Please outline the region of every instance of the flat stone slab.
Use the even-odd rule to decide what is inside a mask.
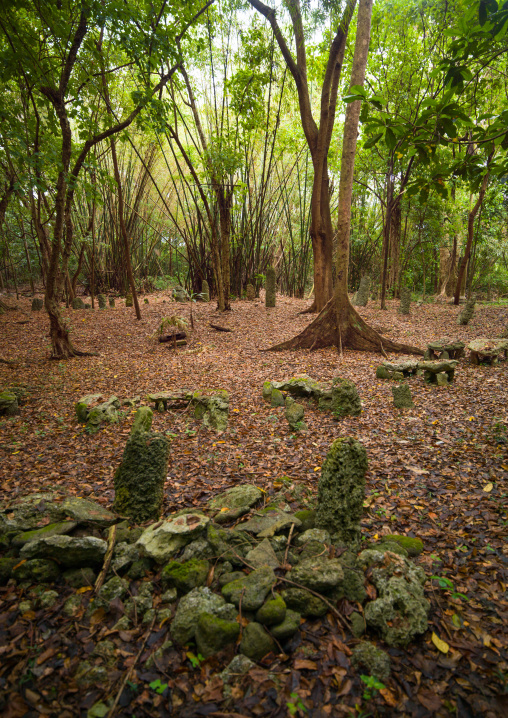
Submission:
[[[414,360],[407,360],[409,361],[397,362],[384,362],[376,369],[376,377],[383,379],[388,379],[386,378],[401,380],[399,379],[407,378],[416,374],[418,369],[418,361]]]
[[[467,345],[470,352],[471,363],[478,364],[483,361],[485,361],[490,364],[494,364],[497,363],[498,357],[503,353],[505,360],[508,356],[508,339],[500,338],[489,339],[484,336],[474,340]]]
[[[107,542],[101,539],[93,537],[82,537],[78,538],[61,535],[38,539],[25,544],[20,552],[21,558],[30,559],[46,559],[53,560],[66,567],[98,565],[102,563],[107,547]]]
[[[92,524],[104,527],[110,526],[118,520],[115,514],[98,504],[89,500],[76,497],[67,497],[60,505],[61,508],[65,515],[70,517],[79,523]]]
[[[268,567],[262,567],[252,572],[244,577],[233,581],[222,587],[222,594],[225,599],[238,607],[241,602],[243,610],[250,611],[255,611],[263,605],[266,597],[277,579],[272,569]]]
[[[424,358],[431,360],[434,359],[457,359],[464,356],[464,350],[465,346],[464,342],[457,340],[453,340],[446,338],[427,343],[428,349],[427,354],[429,355]]]
[[[235,519],[246,513],[261,499],[263,495],[262,491],[253,485],[248,484],[231,488],[208,501],[208,508],[219,513],[214,516],[216,523],[223,523],[229,520]]]
[[[444,383],[443,380],[438,378],[440,374],[446,374],[448,383],[449,382],[453,381],[456,366],[459,362],[456,360],[447,360],[443,361],[418,361],[418,370],[423,371],[425,380],[431,383]]]
[[[140,547],[144,554],[152,558],[160,564],[170,560],[178,550],[200,536],[205,530],[210,519],[202,514],[194,513],[188,513],[154,524],[146,529],[135,544]]]
[[[269,538],[289,527],[294,524],[296,529],[301,525],[301,521],[293,515],[278,509],[265,509],[251,519],[236,526],[236,531],[246,531],[254,534],[261,538]]]
[[[331,590],[340,584],[344,578],[344,574],[342,566],[339,559],[332,559],[323,556],[321,557],[310,557],[302,560],[297,566],[292,569],[288,575],[289,579],[305,587],[315,591],[325,593]]]
[[[66,535],[72,532],[77,526],[77,522],[71,521],[66,521],[49,524],[44,527],[21,533],[15,536],[12,541],[12,546],[21,547],[30,542],[41,538],[60,535]]]

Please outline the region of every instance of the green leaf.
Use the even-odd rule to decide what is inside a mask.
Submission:
[[[390,127],[387,127],[385,133],[385,142],[387,146],[390,150],[394,149],[397,143],[397,140],[395,135],[393,131]]]
[[[383,135],[383,133],[379,133],[374,136],[370,138],[364,143],[363,148],[365,149],[369,149],[376,145]]]

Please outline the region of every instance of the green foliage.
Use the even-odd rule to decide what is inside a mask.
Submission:
[[[188,324],[184,317],[173,315],[169,317],[164,317],[161,321],[156,331],[152,336],[162,335],[167,328],[172,327],[185,331],[188,327]]]
[[[366,700],[370,700],[376,695],[378,691],[383,689],[387,687],[378,679],[374,676],[361,675],[360,677],[362,681],[365,685],[366,689],[363,694],[363,698]]]
[[[467,596],[459,592],[455,591],[454,583],[449,579],[443,576],[432,575],[430,580],[437,580],[439,587],[445,591],[451,591],[451,598],[461,598],[467,601],[469,600]]]
[[[298,693],[294,692],[290,694],[291,700],[286,702],[286,704],[288,711],[291,716],[296,716],[299,712],[303,714],[307,714],[307,709],[303,703]]]
[[[159,678],[149,683],[149,687],[157,693],[161,695],[165,692],[168,687],[168,683],[162,683]]]

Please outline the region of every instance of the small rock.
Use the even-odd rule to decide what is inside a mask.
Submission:
[[[259,545],[252,549],[246,554],[245,558],[249,565],[251,565],[255,568],[259,568],[263,566],[267,566],[276,569],[279,565],[279,561],[269,541],[266,537]]]
[[[231,488],[208,501],[207,505],[209,509],[219,512],[215,517],[215,521],[220,523],[237,518],[245,513],[261,499],[263,495],[260,489],[255,486],[248,484],[243,485]]]
[[[63,574],[64,581],[72,587],[77,589],[80,588],[94,585],[97,577],[92,568],[88,567],[81,567],[83,568],[68,569]]]
[[[292,397],[288,396],[285,402],[286,409],[285,410],[285,415],[291,429],[298,430],[306,428],[303,421],[304,413],[304,409],[303,405],[296,403]]]
[[[259,608],[256,614],[256,621],[264,625],[269,626],[282,623],[284,621],[286,613],[286,604],[280,595],[276,595],[276,597],[268,600]]]
[[[144,553],[159,563],[165,563],[175,555],[177,551],[201,535],[209,522],[209,518],[195,512],[175,517],[149,527],[143,533],[137,543]]]
[[[243,676],[248,673],[250,669],[257,665],[245,655],[240,654],[235,656],[225,669],[219,674],[225,684],[232,682],[235,678]]]
[[[54,560],[67,567],[102,564],[107,548],[107,543],[101,539],[88,536],[80,538],[65,536],[54,536],[47,538],[41,538],[30,542],[21,549],[20,556],[27,559],[33,558]]]
[[[269,652],[277,650],[276,643],[272,638],[265,630],[261,624],[255,622],[251,622],[243,629],[242,639],[240,645],[240,653],[255,661],[259,661]]]
[[[351,624],[351,628],[353,635],[357,638],[361,637],[365,633],[366,629],[366,622],[364,616],[359,613],[355,611],[350,615],[349,619]]]
[[[395,534],[397,535],[387,535],[383,537],[386,540],[397,542],[401,546],[405,549],[410,557],[415,557],[419,555],[423,552],[424,545],[421,539],[402,535]]]
[[[325,615],[329,609],[326,603],[318,597],[303,589],[293,587],[282,591],[282,597],[288,607],[296,611],[304,617],[320,617]]]
[[[407,383],[400,383],[400,384],[392,386],[393,403],[396,408],[414,408],[414,404],[412,399],[410,387]]]
[[[301,615],[295,611],[288,609],[283,622],[277,625],[271,626],[270,631],[274,638],[279,641],[284,641],[290,638],[295,634],[296,634],[300,627]]]
[[[168,588],[161,596],[161,602],[162,604],[173,603],[177,600],[177,596],[178,597],[176,588]]]
[[[216,653],[229,644],[235,642],[240,632],[240,625],[235,621],[228,621],[207,612],[203,612],[199,616],[195,632],[195,639],[199,652],[206,658]]]
[[[42,593],[40,597],[39,602],[41,608],[51,608],[59,599],[60,595],[57,591],[51,590],[47,590]]]
[[[194,638],[195,631],[199,615],[204,612],[211,613],[216,616],[219,610],[227,604],[223,597],[213,593],[208,587],[200,587],[194,589],[180,600],[175,616],[172,622],[170,631],[172,639],[179,645],[184,645]]]
[[[363,641],[354,647],[351,660],[354,666],[364,666],[368,671],[370,675],[382,680],[388,680],[390,673],[390,659],[387,653],[368,642]]]
[[[281,407],[285,405],[285,400],[284,396],[281,391],[277,389],[273,389],[271,392],[270,401],[271,407]]]
[[[276,581],[275,575],[272,569],[267,567],[263,567],[251,572],[249,575],[225,585],[222,589],[222,594],[227,601],[239,606],[241,599],[242,603],[242,608],[246,611],[254,611],[261,607],[267,595]]]
[[[306,530],[296,538],[295,545],[301,547],[311,541],[316,541],[322,544],[329,544],[331,540],[330,535],[327,530],[320,529],[316,529],[312,528]]]
[[[28,600],[23,600],[25,601],[20,601],[18,606],[20,614],[22,615],[29,612],[33,610],[33,606],[32,602]]]
[[[24,532],[14,537],[12,541],[12,546],[21,547],[30,542],[39,538],[60,535],[66,535],[74,530],[78,524],[72,521],[67,521],[63,522],[53,523],[42,528]]]
[[[18,561],[18,567],[12,571],[11,575],[18,583],[28,581],[35,583],[53,583],[59,577],[59,570],[58,565],[55,561],[51,560],[35,558],[36,559],[27,560],[21,563]]]
[[[331,559],[323,556],[321,557],[314,557],[305,559],[292,569],[288,575],[289,579],[319,593],[325,593],[331,590],[340,584],[344,577],[342,565],[338,559]]]
[[[115,599],[121,599],[126,596],[129,588],[128,582],[118,576],[114,576],[102,586],[98,593],[99,597],[108,604]]]
[[[173,561],[167,564],[162,571],[161,578],[163,588],[176,588],[180,594],[185,594],[196,587],[201,586],[205,583],[210,567],[208,561],[204,559],[192,559],[183,563]]]
[[[79,612],[81,608],[82,599],[82,595],[73,595],[66,599],[63,608],[63,612],[66,616],[71,617],[75,617]]]

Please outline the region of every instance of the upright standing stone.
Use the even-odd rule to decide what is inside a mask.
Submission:
[[[147,406],[141,406],[137,411],[134,417],[133,423],[130,434],[132,436],[135,434],[145,432],[149,432],[151,429],[153,417],[153,412],[151,408]]]
[[[31,310],[34,311],[38,311],[42,310],[44,303],[42,299],[34,297],[32,301]]]
[[[208,282],[204,279],[202,282],[202,289],[201,291],[202,301],[207,302],[211,301],[210,300],[210,294]]]
[[[401,383],[392,387],[393,399],[394,406],[397,408],[413,408],[414,406],[409,385],[406,383]]]
[[[82,299],[79,297],[75,297],[72,301],[71,305],[73,309],[77,310],[80,309],[84,309],[86,306]]]
[[[361,401],[355,384],[350,380],[337,377],[333,379],[331,393],[332,397],[331,402],[331,409],[335,416],[339,418],[349,415],[353,416],[357,416],[361,414]]]
[[[132,293],[131,295],[130,293],[126,295],[125,302],[125,306],[128,307],[133,307],[133,300]]]
[[[100,310],[101,309],[106,309],[106,299],[105,295],[101,293],[97,297]]]
[[[12,392],[7,390],[0,392],[0,416],[13,416],[19,414],[18,401],[17,396]]]
[[[399,313],[403,315],[409,315],[410,313],[411,295],[411,291],[409,287],[405,286],[401,288],[400,296],[400,300]]]
[[[265,293],[265,306],[270,308],[275,307],[276,303],[276,273],[274,267],[268,267],[266,274]]]
[[[109,304],[110,308],[114,308],[115,306],[115,298],[113,297],[109,297]]]
[[[371,298],[373,301],[377,301],[379,292],[379,286],[377,283],[373,283],[371,294]]]
[[[318,486],[318,504],[316,514],[316,528],[321,528],[327,530],[334,540],[350,544],[358,542],[360,538],[360,522],[363,510],[363,503],[365,499],[365,473],[367,469],[367,452],[361,443],[350,437],[336,439],[332,444],[322,467],[321,477]]]
[[[475,306],[476,300],[474,297],[470,297],[470,298],[466,300],[466,303],[463,309],[460,313],[458,317],[457,323],[460,325],[467,325],[471,319],[474,313]]]
[[[255,298],[255,289],[253,285],[249,283],[249,284],[246,285],[246,299],[249,301],[253,301]]]
[[[359,288],[355,296],[354,303],[357,306],[367,306],[369,298],[371,282],[369,275],[364,275],[360,282]]]
[[[151,417],[149,413],[140,409],[137,413],[134,422],[133,428],[127,442],[121,463],[116,472],[114,478],[115,495],[114,508],[120,515],[130,518],[134,523],[142,523],[149,520],[157,520],[160,516],[162,509],[164,483],[166,478],[169,454],[169,441],[161,434],[145,431],[144,428],[151,425]]]

